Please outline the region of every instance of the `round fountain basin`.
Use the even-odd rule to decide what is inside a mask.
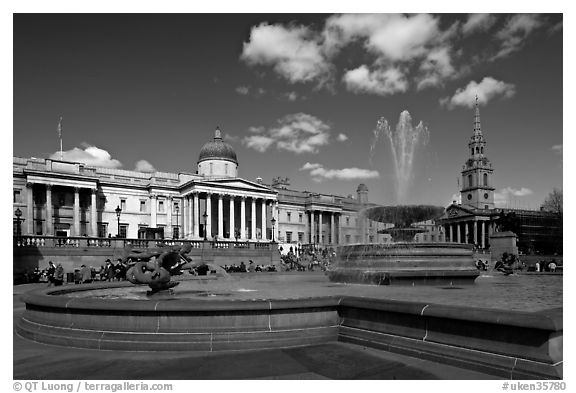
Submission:
[[[125,295],[135,290],[145,294],[146,286],[135,287],[126,282],[84,285],[81,289],[76,286],[59,289],[51,288],[25,294],[26,312],[17,325],[17,332],[24,337],[44,343],[85,348],[142,351],[199,351],[240,350],[299,346],[333,341],[337,338],[338,320],[337,309],[338,301],[333,297],[325,297],[304,299],[252,300],[228,299],[225,291],[203,291],[207,296],[197,296],[202,290],[188,297],[172,296],[167,291],[148,298],[144,295],[138,300]],[[111,291],[115,298],[106,298],[98,295],[98,291]],[[87,297],[81,296],[84,291],[91,292]],[[208,301],[210,293],[215,295]]]
[[[373,284],[380,285],[418,285],[427,284],[440,285],[445,284],[449,285],[472,284],[480,274],[474,265],[472,245],[456,243],[408,243],[374,244],[361,244],[341,246],[338,250],[338,259],[328,273],[330,280],[336,282]]]

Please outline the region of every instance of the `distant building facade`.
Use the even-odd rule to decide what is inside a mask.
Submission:
[[[361,210],[372,205],[368,201],[368,188],[362,184],[358,187],[356,198],[292,190],[288,178],[275,178],[270,185],[265,185],[259,177],[255,182],[238,177],[238,160],[233,147],[224,141],[220,130],[216,129],[213,140],[205,144],[200,151],[195,173],[141,172],[97,167],[52,159],[13,158],[13,212],[20,211],[22,216],[14,219],[14,234],[19,228],[21,235],[143,238],[151,229],[169,239],[200,239],[261,242],[279,241],[287,243],[312,244],[331,246],[360,242],[386,242],[389,236],[376,233],[387,225],[362,218]]]

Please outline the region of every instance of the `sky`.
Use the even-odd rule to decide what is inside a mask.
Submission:
[[[460,172],[469,154],[467,145],[472,134],[475,96],[480,104],[482,131],[487,141],[486,154],[493,166],[497,205],[537,209],[553,188],[562,188],[563,144],[563,17],[559,14],[140,14],[14,14],[13,23],[13,156],[59,158],[58,120],[61,115],[64,158],[98,166],[147,171],[195,172],[200,147],[211,139],[217,126],[238,155],[240,177],[251,180],[261,177],[268,184],[275,176],[290,177],[292,189],[340,195],[354,194],[359,183],[365,183],[370,191],[369,200],[378,204],[417,203],[447,206],[458,193]],[[384,134],[374,139],[379,119],[386,119],[394,131],[403,110],[410,113],[412,126],[428,130],[415,152],[406,193],[399,201],[391,146]]]

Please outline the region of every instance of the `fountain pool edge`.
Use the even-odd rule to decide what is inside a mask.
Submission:
[[[310,345],[338,340],[483,371],[495,375],[520,379],[537,378],[562,378],[562,308],[530,313],[344,296],[291,299],[243,300],[208,300],[186,299],[149,301],[73,298],[57,295],[73,291],[129,286],[126,282],[87,285],[82,288],[51,288],[32,291],[22,296],[27,308],[16,326],[17,333],[26,338],[43,343],[104,350],[157,351],[213,351],[276,348]]]

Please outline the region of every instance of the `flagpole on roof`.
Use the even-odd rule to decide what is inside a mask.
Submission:
[[[58,129],[58,134],[60,142],[60,159],[63,160],[63,156],[62,139],[62,116],[59,117],[59,118],[57,131]]]

